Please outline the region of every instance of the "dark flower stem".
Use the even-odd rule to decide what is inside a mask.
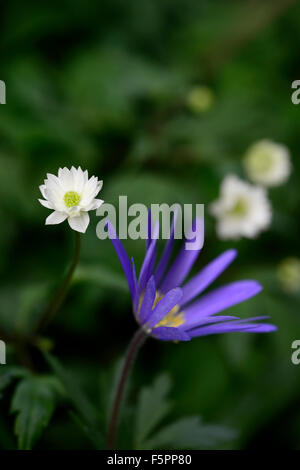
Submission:
[[[62,284],[56,293],[54,297],[46,309],[37,326],[35,330],[34,336],[39,333],[46,328],[53,319],[56,313],[64,302],[71,281],[79,260],[81,247],[81,241],[79,232],[75,232],[75,246],[74,255],[72,263]]]
[[[115,447],[115,443],[121,409],[124,393],[126,386],[134,361],[139,350],[147,338],[147,334],[140,328],[135,334],[132,339],[127,350],[116,388],[116,392],[114,397],[112,409],[109,424],[107,441],[108,449],[113,450]]]

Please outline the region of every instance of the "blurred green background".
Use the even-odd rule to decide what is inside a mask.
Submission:
[[[198,339],[186,344],[160,343],[150,339],[142,350],[133,375],[132,400],[140,387],[150,384],[160,372],[168,372],[172,379],[171,399],[174,405],[170,418],[200,414],[205,421],[222,423],[238,430],[239,435],[226,446],[238,449],[275,447],[300,449],[300,368],[291,363],[291,342],[300,338],[299,292],[286,292],[278,281],[277,266],[287,256],[299,256],[299,129],[300,107],[291,104],[291,82],[300,78],[299,51],[300,5],[292,1],[150,0],[55,1],[45,2],[12,0],[2,3],[0,24],[1,76],[7,86],[7,105],[0,105],[0,248],[0,330],[24,335],[31,331],[68,264],[73,250],[73,233],[66,224],[44,227],[44,220],[50,212],[38,204],[39,190],[47,172],[56,173],[59,167],[78,165],[105,181],[100,197],[117,205],[119,194],[128,195],[130,203],[209,203],[218,196],[220,182],[230,171],[245,178],[241,162],[246,149],[257,139],[268,138],[287,145],[292,155],[293,173],[288,183],[269,192],[273,207],[272,227],[255,240],[224,242],[217,240],[214,221],[206,212],[206,241],[195,270],[229,247],[237,248],[240,256],[216,284],[247,278],[259,279],[264,285],[264,293],[231,310],[241,316],[270,314],[279,332],[263,336],[236,334]],[[94,403],[101,407],[101,381],[113,363],[121,357],[136,327],[131,311],[129,294],[117,257],[109,241],[99,241],[96,236],[97,216],[92,213],[92,222],[83,240],[81,261],[66,302],[45,334],[53,344],[52,352],[74,376]],[[78,449],[91,447],[88,439],[70,417],[67,407],[59,404],[50,423],[34,448],[40,449]],[[10,404],[15,387],[11,384],[0,400],[0,445],[3,449],[16,447]],[[194,109],[187,100],[194,86],[208,86],[215,99],[203,110]],[[139,267],[143,257],[144,242],[127,240],[124,245]],[[41,373],[50,370],[35,350],[33,356]],[[13,347],[8,347],[8,366],[19,363]]]

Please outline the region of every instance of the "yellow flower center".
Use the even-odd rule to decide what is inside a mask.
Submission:
[[[77,192],[73,191],[67,191],[69,192],[65,193],[64,198],[65,205],[69,208],[71,208],[78,205],[81,199],[81,197]]]
[[[185,317],[184,312],[180,312],[180,308],[179,305],[175,305],[160,322],[155,325],[154,328],[161,327],[161,326],[174,327],[178,327],[185,323]],[[152,311],[164,296],[158,291],[157,290],[155,299],[152,308]],[[139,311],[144,297],[144,294],[142,294],[140,298],[139,305]]]

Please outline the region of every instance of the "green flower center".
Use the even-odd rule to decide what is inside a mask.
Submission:
[[[229,211],[229,215],[238,217],[242,217],[246,215],[248,211],[248,207],[247,200],[246,202],[243,198],[239,198],[241,199],[238,199],[234,207]]]
[[[272,169],[272,168],[274,164],[274,159],[270,152],[265,151],[261,150],[260,152],[257,152],[257,154],[253,155],[252,160],[252,164],[253,170],[255,170],[258,172],[267,172]]]
[[[69,208],[71,208],[78,205],[81,199],[81,197],[77,192],[73,191],[67,191],[69,192],[65,193],[64,198],[65,205]]]

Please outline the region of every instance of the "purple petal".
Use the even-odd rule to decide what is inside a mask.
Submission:
[[[154,238],[151,242],[147,251],[141,268],[138,285],[140,291],[141,293],[144,289],[149,279],[149,277],[154,273],[150,270],[152,269],[155,262],[156,252],[156,248],[157,240],[159,229],[159,223],[157,223],[153,232],[153,238]]]
[[[135,313],[137,310],[139,298],[139,292],[138,288],[137,279],[136,269],[133,257],[132,256],[131,261],[132,274],[134,289],[134,293],[135,291],[134,298],[134,302],[133,300],[134,308]]]
[[[183,291],[183,297],[181,301],[182,305],[184,305],[201,293],[227,268],[237,255],[237,250],[228,250],[222,254],[206,266],[196,275],[182,287]]]
[[[149,263],[147,277],[148,280],[152,274],[153,276],[155,264],[156,260],[157,248],[157,244],[155,240],[155,243],[153,253]]]
[[[249,333],[267,333],[275,331],[277,331],[278,328],[275,325],[271,324],[257,324],[252,327],[247,329],[246,332]]]
[[[178,304],[182,296],[182,291],[179,287],[171,290],[161,299],[152,312],[152,314],[149,319],[147,323],[147,328],[152,328],[160,322],[172,309],[174,307]]]
[[[195,326],[199,323],[199,319],[218,313],[232,306],[240,303],[258,294],[262,289],[261,285],[255,281],[238,281],[216,289],[200,298],[200,299],[186,308],[184,310],[186,318],[186,326],[190,327]]]
[[[107,224],[109,236],[119,259],[128,282],[129,288],[133,302],[135,298],[135,290],[133,274],[132,267],[128,256],[121,242],[118,238],[116,234],[115,230],[112,224],[108,220]]]
[[[234,316],[230,316],[220,315],[218,316],[211,316],[202,318],[198,321],[197,325],[193,326],[192,327],[186,324],[181,325],[181,329],[182,328],[186,331],[192,331],[192,328],[196,328],[201,327],[205,325],[219,323],[232,320],[239,320],[239,317]]]
[[[158,286],[164,274],[170,259],[174,242],[175,224],[176,226],[177,211],[176,211],[173,218],[172,225],[170,233],[170,237],[166,244],[159,263],[156,270],[155,275],[155,279]]]
[[[214,334],[218,334],[236,332],[261,333],[266,333],[274,331],[278,328],[272,324],[246,323],[241,324],[238,322],[228,322],[226,323],[206,326],[199,328],[193,330],[188,333],[191,337],[205,336]]]
[[[148,213],[148,225],[147,230],[148,234],[147,237],[148,237],[146,241],[146,249],[147,251],[149,247],[152,240],[152,222],[151,211],[149,208]]]
[[[179,254],[171,267],[168,272],[163,282],[160,290],[164,293],[176,286],[180,286],[186,277],[189,273],[200,252],[202,247],[202,243],[200,243],[198,248],[194,250],[186,250],[185,243]],[[198,222],[202,223],[202,220],[196,219],[193,223],[192,229],[194,230]]]
[[[151,211],[149,208],[148,213],[148,218],[147,235],[146,246],[146,250],[148,249],[150,245],[153,240],[158,238],[159,230],[159,221],[156,222],[154,227],[152,227],[152,222],[153,224]]]
[[[152,309],[156,294],[156,288],[154,278],[152,275],[147,284],[142,304],[140,310],[138,314],[139,320],[142,325],[147,321],[150,316],[152,312]]]
[[[167,341],[190,341],[190,338],[191,339],[187,333],[182,330],[178,328],[168,327],[157,327],[152,330],[151,335],[155,337],[160,340]]]
[[[245,319],[240,319],[234,322],[236,324],[250,323],[249,322],[253,323],[254,320],[255,322],[271,318],[268,316],[255,316],[257,317],[253,317]]]

